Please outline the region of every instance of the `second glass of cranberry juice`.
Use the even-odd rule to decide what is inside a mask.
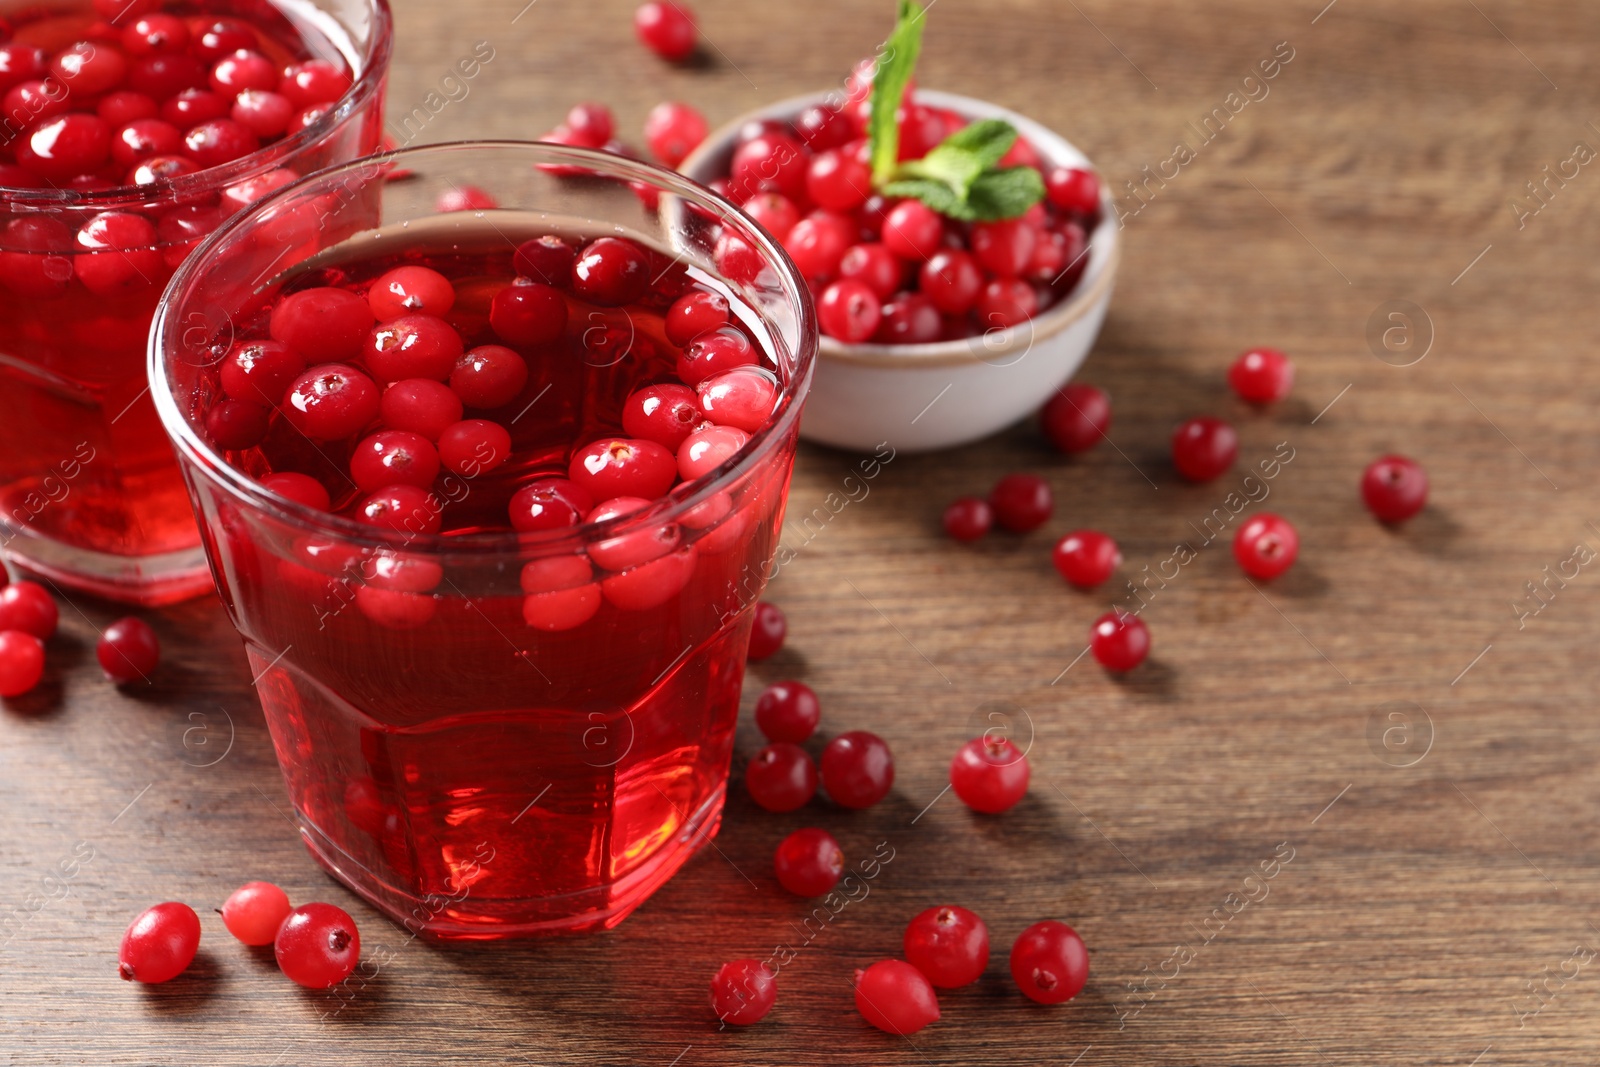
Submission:
[[[674,174],[617,157],[548,145],[474,144],[411,150],[326,171],[277,194],[219,232],[173,280],[151,335],[151,373],[156,404],[180,458],[223,598],[246,643],[260,698],[305,841],[322,864],[400,922],[440,938],[493,938],[618,924],[719,828],[753,607],[770,575],[817,337],[804,283],[777,247],[723,200]],[[487,209],[437,215],[437,197],[469,190]],[[418,173],[404,184],[381,180],[389,164]]]
[[[0,0],[0,542],[12,560],[63,585],[135,603],[159,604],[203,592],[212,586],[180,475],[148,394],[145,355],[150,322],[165,282],[200,239],[257,197],[316,169],[375,151],[381,138],[383,87],[391,43],[386,0]]]

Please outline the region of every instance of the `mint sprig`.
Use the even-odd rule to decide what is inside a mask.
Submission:
[[[898,162],[899,130],[897,115],[920,53],[925,10],[913,0],[900,0],[898,22],[878,58],[873,81],[869,122],[870,153],[874,186],[882,195],[917,199],[944,215],[966,221],[990,221],[1020,216],[1046,196],[1043,179],[1035,168],[1024,166],[1001,168],[997,166],[1018,139],[1017,129],[1002,120],[988,119],[975,122],[954,133],[920,160]]]

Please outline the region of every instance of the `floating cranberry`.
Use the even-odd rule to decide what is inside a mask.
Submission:
[[[0,589],[0,631],[19,631],[47,641],[55,634],[59,619],[59,612],[55,600],[41,584],[27,580],[17,580]]]
[[[509,521],[515,530],[526,533],[568,528],[580,524],[595,505],[592,494],[573,481],[560,478],[543,478],[525,485],[512,496],[509,506]]]
[[[284,471],[265,475],[260,480],[262,486],[277,495],[318,511],[328,511],[331,507],[331,499],[326,487],[310,476],[298,472]]]
[[[1232,466],[1238,452],[1238,439],[1236,431],[1226,422],[1212,417],[1203,416],[1187,420],[1175,430],[1172,440],[1172,456],[1174,464],[1183,477],[1194,482],[1207,482],[1217,478]]]
[[[1299,544],[1297,532],[1291,523],[1276,514],[1262,513],[1251,518],[1238,530],[1233,541],[1233,553],[1241,568],[1252,577],[1264,580],[1275,578],[1288,570],[1297,557]]]
[[[1266,404],[1284,399],[1292,389],[1294,374],[1293,364],[1283,352],[1270,348],[1257,348],[1246,351],[1237,358],[1228,371],[1228,383],[1242,399],[1255,404]]]
[[[696,25],[690,9],[685,5],[667,0],[651,0],[637,8],[634,17],[635,32],[644,44],[663,58],[672,62],[682,62],[694,52],[696,40]]]
[[[382,529],[405,533],[413,536],[435,534],[440,530],[442,519],[442,506],[430,491],[414,486],[394,485],[375,492],[357,505],[354,518],[359,522]]]
[[[286,395],[282,409],[290,424],[313,441],[331,441],[351,436],[362,429],[377,416],[380,406],[380,395],[377,387],[367,375],[351,366],[335,363],[313,366],[294,381]]]
[[[1086,451],[1094,447],[1108,432],[1112,417],[1109,399],[1106,393],[1095,386],[1082,384],[1070,384],[1059,388],[1042,409],[1041,424],[1046,437],[1060,451],[1070,454]]]
[[[1082,589],[1092,588],[1105,582],[1122,562],[1122,556],[1115,541],[1103,533],[1092,530],[1078,530],[1063,536],[1054,547],[1052,560],[1056,569],[1067,582]]]
[[[379,381],[387,383],[405,379],[424,378],[442,381],[449,378],[463,355],[463,343],[460,334],[444,319],[428,314],[408,314],[373,328],[364,347],[363,356],[366,367]]]
[[[698,336],[685,347],[677,362],[676,369],[678,378],[687,386],[693,388],[712,377],[739,367],[754,365],[760,360],[757,351],[747,336],[733,327],[725,327]]]
[[[163,261],[156,247],[158,237],[154,226],[142,216],[128,212],[105,212],[90,219],[76,234],[78,250],[89,253],[74,257],[73,264],[77,279],[94,294],[107,297],[121,295],[152,287],[162,278]]]
[[[648,259],[642,249],[633,242],[618,238],[605,237],[592,242],[583,249],[572,268],[573,289],[581,298],[602,306],[617,307],[637,301],[645,292],[651,282],[651,272]]]
[[[512,451],[512,440],[509,431],[499,423],[490,420],[470,419],[458,422],[445,429],[438,439],[438,453],[440,460],[446,468],[466,478],[474,478],[492,471],[509,459]]]
[[[878,1029],[901,1036],[914,1034],[941,1017],[934,989],[922,972],[911,964],[900,960],[883,960],[855,973],[855,1004],[864,1019]]]
[[[157,119],[138,119],[123,125],[113,133],[110,148],[111,161],[121,168],[129,168],[152,156],[177,154],[183,149],[183,135],[175,126]]]
[[[1151,648],[1148,628],[1138,616],[1118,610],[1102,615],[1094,624],[1091,631],[1091,650],[1096,660],[1108,670],[1119,673],[1130,671],[1143,662]]]
[[[50,181],[60,181],[97,170],[110,157],[111,131],[107,123],[96,115],[80,112],[71,112],[45,121],[33,127],[22,139],[16,150],[16,159],[20,166]]]
[[[671,452],[653,441],[625,438],[604,438],[576,451],[569,465],[569,478],[596,500],[606,500],[616,497],[637,497],[650,500],[663,495],[671,488],[677,473],[677,465]]]
[[[879,736],[866,731],[851,731],[834,738],[824,749],[821,760],[822,783],[830,798],[840,806],[853,809],[862,809],[872,806],[887,796],[894,782],[894,762],[888,746]]]
[[[262,404],[251,401],[229,399],[215,403],[206,413],[205,424],[207,433],[215,447],[227,451],[241,451],[255,447],[266,437],[270,424],[270,410]]]
[[[123,935],[119,952],[119,974],[123,979],[152,984],[169,981],[187,969],[197,952],[201,937],[200,919],[189,905],[176,902],[166,902],[151,907],[135,918]]]
[[[776,977],[760,960],[742,959],[729,962],[718,969],[711,982],[711,1007],[720,1021],[734,1025],[751,1025],[766,1017],[773,1008],[776,998]]]
[[[188,155],[204,168],[217,167],[241,158],[257,150],[260,145],[260,138],[247,127],[232,119],[215,119],[194,127],[185,134],[184,140]]]
[[[324,60],[309,60],[290,65],[285,71],[276,88],[277,92],[288,99],[298,108],[337,102],[352,86],[351,75],[339,66]]]
[[[737,428],[712,425],[695,431],[685,439],[678,449],[676,463],[678,472],[685,481],[691,481],[710,474],[729,462],[748,442],[750,434]]]
[[[41,216],[15,218],[6,223],[0,236],[0,275],[0,281],[8,289],[24,297],[43,299],[60,296],[74,276],[73,258],[67,254],[74,243],[74,235],[64,224],[53,218]]]
[[[799,744],[812,736],[820,720],[820,704],[814,691],[804,683],[796,681],[781,681],[768,686],[758,697],[754,711],[757,726],[770,741]]]
[[[1088,953],[1080,936],[1068,924],[1046,919],[1023,930],[1014,943],[1010,955],[1010,972],[1022,992],[1031,999],[1044,1004],[1059,1004],[1071,999],[1081,991],[1086,983],[1089,969]]]
[[[566,301],[554,287],[520,278],[495,295],[490,305],[490,323],[498,337],[513,344],[532,345],[548,343],[560,337],[567,326],[568,312]]]
[[[221,916],[228,931],[243,944],[254,946],[273,945],[279,928],[292,909],[288,895],[279,887],[269,882],[253,881],[240,886],[228,897],[221,909]]]
[[[796,810],[808,802],[816,792],[818,781],[817,769],[810,756],[795,744],[775,741],[761,749],[747,767],[745,777],[747,789],[757,805],[770,812],[782,813]]]
[[[948,905],[926,909],[911,920],[904,933],[903,943],[906,960],[920,971],[934,987],[944,989],[960,988],[977,981],[987,966],[990,946],[987,926],[980,917],[968,909]]]
[[[624,431],[632,437],[654,442],[676,454],[685,439],[705,424],[706,418],[700,407],[700,400],[695,391],[685,386],[669,383],[647,386],[631,394],[624,403],[621,418]]]
[[[787,622],[784,613],[776,605],[759,600],[754,609],[751,636],[747,654],[748,659],[756,661],[764,660],[774,655],[782,648],[787,632]]]
[[[844,867],[844,856],[836,840],[823,829],[805,828],[794,831],[780,843],[775,855],[775,871],[780,884],[789,892],[802,897],[818,897],[830,892],[838,882]]]
[[[682,346],[707,333],[728,325],[730,321],[730,309],[727,299],[722,294],[697,289],[677,299],[668,310],[664,322],[667,338],[674,345]]]
[[[523,616],[528,625],[546,632],[560,632],[576,628],[597,614],[601,600],[600,587],[593,582],[593,568],[588,560],[578,555],[552,557],[530,561],[521,571],[521,586],[524,593]]]
[[[386,323],[413,313],[442,317],[453,307],[456,295],[452,283],[437,271],[421,266],[401,266],[388,271],[374,281],[367,294],[367,301],[378,322]]]
[[[530,375],[526,361],[512,349],[497,345],[483,345],[466,352],[458,361],[449,378],[450,387],[461,399],[466,406],[484,410],[490,410],[508,405],[520,395]]]
[[[48,56],[42,49],[19,42],[0,43],[0,90],[8,90],[13,86],[25,81],[42,79],[48,72]]]
[[[514,257],[514,266],[520,276],[558,288],[564,288],[570,284],[572,268],[577,258],[577,250],[563,238],[551,233],[526,241],[519,245]]]
[[[989,503],[993,510],[995,519],[1002,528],[1014,533],[1027,533],[1043,525],[1051,516],[1053,509],[1053,498],[1048,482],[1036,475],[1014,474],[1003,477],[990,492]]]
[[[403,430],[384,430],[366,437],[355,447],[350,460],[351,477],[360,491],[369,494],[389,485],[402,484],[426,488],[432,484],[440,469],[439,453],[427,438],[417,433]]]
[[[994,511],[989,502],[980,498],[966,497],[952,502],[943,513],[942,524],[947,534],[956,540],[963,542],[974,542],[988,534],[994,521]]]
[[[758,432],[770,419],[778,401],[780,386],[774,374],[759,367],[742,367],[719,374],[702,382],[698,389],[699,407],[706,419],[722,427],[730,427],[750,433]]]
[[[694,573],[698,558],[697,546],[689,545],[676,551],[601,581],[601,591],[606,601],[623,610],[644,611],[660,606],[682,591]]]
[[[32,690],[42,680],[45,658],[44,643],[31,633],[0,627],[0,697],[10,698],[20,696]]]
[[[323,903],[310,903],[291,910],[277,932],[274,942],[275,956],[282,972],[293,981],[308,988],[319,989],[329,988],[344,980],[352,971],[360,958],[360,939],[356,925],[348,914],[334,905]]]
[[[87,97],[94,97],[115,89],[123,83],[128,73],[128,66],[125,56],[115,48],[97,47],[91,42],[84,41],[72,45],[54,57],[50,65],[51,73],[72,92]]]
[[[166,121],[182,129],[187,129],[204,122],[222,118],[229,114],[232,106],[227,99],[206,89],[192,88],[180,91],[166,99],[161,105],[160,115]],[[159,98],[161,94],[150,94]]]
[[[1379,458],[1367,467],[1362,477],[1361,492],[1365,505],[1374,516],[1384,523],[1400,523],[1413,517],[1425,507],[1429,489],[1429,481],[1425,470],[1414,461],[1403,456],[1391,454]]]
[[[1001,814],[1017,804],[1026,793],[1030,777],[1030,770],[1026,755],[1007,739],[985,735],[970,741],[958,751],[950,766],[950,782],[955,793],[970,809],[986,814]]]
[[[705,140],[709,127],[702,114],[692,106],[679,102],[664,102],[655,106],[647,116],[644,129],[646,143],[655,157],[668,167],[676,167]]]
[[[270,333],[273,339],[288,345],[306,359],[320,363],[357,359],[374,324],[374,317],[366,300],[346,290],[330,287],[307,288],[282,298],[273,308],[270,321]]]
[[[186,91],[205,90],[207,96],[223,105],[218,113],[208,114],[205,119],[221,118],[227,112],[230,99],[206,90],[208,82],[208,70],[205,64],[194,56],[185,54],[163,53],[137,59],[130,65],[127,78],[129,87],[154,99],[165,101]],[[182,125],[164,113],[165,118],[177,125]]]
[[[192,31],[195,54],[202,60],[214,62],[242,50],[253,50],[259,46],[259,39],[254,29],[246,22],[233,18],[220,17],[206,21]],[[104,0],[108,3],[116,3],[118,0]]]
[[[390,429],[412,431],[435,443],[445,429],[462,419],[463,401],[448,385],[429,379],[407,379],[393,383],[383,392],[380,407],[381,420]]]

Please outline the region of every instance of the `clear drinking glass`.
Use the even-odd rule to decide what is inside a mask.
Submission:
[[[753,608],[770,575],[818,336],[807,288],[779,247],[724,200],[672,172],[607,154],[540,144],[474,143],[405,150],[323,171],[273,195],[223,227],[175,275],[156,317],[149,352],[155,405],[176,448],[222,597],[243,641],[304,840],[326,868],[396,920],[435,937],[484,939],[616,925],[719,829]],[[547,232],[573,237],[628,236],[668,265],[641,304],[573,318],[555,348],[525,349],[531,379],[502,417],[518,436],[519,457],[538,452],[529,440],[558,442],[505,477],[566,472],[568,452],[586,442],[581,416],[645,383],[640,367],[673,351],[661,331],[668,274],[725,293],[781,384],[772,419],[723,465],[630,516],[562,530],[517,534],[505,526],[503,469],[476,479],[444,473],[432,490],[469,517],[480,500],[486,519],[441,532],[385,531],[275,496],[250,476],[264,467],[258,452],[220,454],[205,438],[204,411],[217,395],[216,367],[238,336],[259,329],[272,298],[304,271],[335,271],[386,254],[451,270],[485,250],[509,273],[518,241]],[[520,578],[528,567],[583,558],[594,550],[588,593],[600,607],[576,627],[556,630]],[[452,323],[470,338],[486,329],[487,306],[508,278],[497,273],[457,278]],[[601,545],[666,530],[679,540],[673,553],[628,569],[607,570]],[[471,187],[492,196],[496,209],[437,214],[437,197]],[[320,445],[337,471],[351,444]],[[403,183],[382,180],[391,165],[417,173]]]
[[[210,589],[211,580],[174,458],[148,396],[145,356],[151,320],[165,283],[198,240],[255,197],[317,169],[374,152],[382,139],[383,92],[393,36],[387,0],[198,0],[173,9],[187,16],[237,17],[273,34],[301,36],[314,57],[341,58],[356,78],[345,98],[309,126],[233,163],[148,184],[86,192],[68,188],[13,189],[0,175],[0,545],[14,561],[65,586],[124,601],[152,605],[178,600]],[[12,16],[47,41],[82,39],[97,18],[88,0],[67,2],[43,25],[23,22],[41,9],[34,0],[0,0],[0,21]],[[80,230],[105,212],[137,216],[136,228],[154,232],[150,245],[87,253]],[[0,115],[0,163],[7,163],[30,127]],[[89,260],[114,261],[127,269],[86,276],[79,266]]]

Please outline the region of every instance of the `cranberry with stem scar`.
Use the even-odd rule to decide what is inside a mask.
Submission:
[[[1122,561],[1122,556],[1115,541],[1103,533],[1092,530],[1078,530],[1067,534],[1058,541],[1053,551],[1052,561],[1056,569],[1067,582],[1081,589],[1093,588],[1107,580]]]
[[[803,806],[815,795],[818,782],[817,770],[810,756],[795,744],[775,741],[761,749],[747,766],[745,776],[747,790],[757,805],[770,812],[781,813],[793,811]]]
[[[1008,739],[986,735],[968,742],[958,751],[951,764],[949,775],[953,791],[971,809],[986,814],[1001,814],[1017,804],[1026,793],[1031,773],[1026,756]]]
[[[1227,422],[1211,417],[1203,416],[1187,420],[1175,430],[1172,440],[1172,456],[1174,465],[1185,479],[1195,482],[1207,482],[1217,478],[1231,467],[1237,455],[1238,447],[1237,433]]]
[[[278,931],[274,941],[275,956],[282,972],[297,984],[314,989],[330,988],[348,977],[360,958],[360,938],[356,925],[348,914],[334,905],[323,903],[310,903],[291,910]]]
[[[294,381],[286,395],[282,410],[291,424],[312,441],[332,441],[350,436],[363,428],[377,416],[381,403],[378,388],[366,374],[348,365],[329,363],[310,368]]]
[[[864,282],[851,279],[843,279],[831,283],[824,291],[817,303],[818,322],[825,334],[847,344],[860,344],[872,337],[881,319],[881,305],[877,294]]]
[[[632,393],[624,403],[621,418],[624,431],[632,437],[655,442],[675,454],[686,438],[705,426],[706,418],[701,410],[699,397],[694,390],[680,384],[664,383],[646,386]]]
[[[1020,990],[1031,999],[1043,1004],[1059,1004],[1071,999],[1081,991],[1086,983],[1089,969],[1088,953],[1081,938],[1072,927],[1058,921],[1046,920],[1032,925],[1023,931],[1014,942],[1010,955],[1010,971]]]
[[[770,602],[758,601],[754,609],[751,635],[746,658],[756,661],[764,660],[774,655],[782,648],[787,632],[787,620],[782,610]]]
[[[719,293],[703,290],[696,290],[678,298],[667,311],[664,326],[669,342],[680,347],[688,344],[699,336],[728,325],[730,321],[730,307],[725,296]]]
[[[1109,671],[1121,673],[1134,669],[1147,657],[1150,647],[1149,630],[1138,616],[1120,610],[1106,613],[1096,620],[1091,630],[1091,650],[1096,660]]]
[[[453,285],[445,276],[430,268],[414,265],[392,268],[373,282],[367,294],[368,305],[379,322],[389,322],[409,314],[418,313],[442,317],[454,306],[456,295]]]
[[[824,749],[821,760],[821,780],[830,798],[840,806],[852,809],[862,809],[872,806],[887,796],[893,785],[895,775],[893,757],[887,744],[878,736],[866,731],[851,731],[834,738]]]
[[[514,257],[514,266],[519,276],[560,289],[570,284],[572,267],[577,257],[577,250],[563,238],[553,234],[547,234],[526,241],[519,245]]]
[[[677,375],[684,385],[693,388],[714,375],[740,367],[757,364],[759,360],[755,347],[744,333],[731,327],[723,327],[696,337],[684,348],[676,364]]]
[[[426,488],[432,485],[440,470],[440,457],[432,442],[418,433],[400,430],[384,430],[366,437],[355,447],[350,460],[350,474],[358,489],[366,493],[373,493],[387,485],[400,484]]]
[[[1236,560],[1247,575],[1258,579],[1269,580],[1287,571],[1297,558],[1299,544],[1297,532],[1291,523],[1276,514],[1264,513],[1252,517],[1237,531],[1231,547]]]
[[[924,974],[933,986],[943,989],[961,988],[978,980],[986,969],[990,950],[988,929],[983,920],[971,910],[952,905],[928,908],[912,919],[902,936],[906,960]]]
[[[448,322],[437,316],[413,313],[376,326],[369,335],[364,351],[364,363],[375,378],[385,383],[414,378],[424,378],[442,381],[448,379],[465,351],[461,336]]]
[[[776,978],[763,962],[755,959],[742,959],[729,962],[718,969],[711,982],[711,1006],[720,1021],[741,1026],[754,1024],[768,1015],[776,1002]]]
[[[572,281],[574,292],[585,300],[601,306],[615,307],[633,303],[643,296],[651,281],[651,270],[647,256],[635,243],[620,238],[604,237],[593,241],[583,249],[572,268]]]
[[[1391,454],[1380,457],[1364,470],[1361,486],[1361,492],[1365,505],[1374,516],[1384,523],[1400,523],[1413,517],[1425,507],[1429,489],[1429,481],[1425,470],[1413,460],[1403,456]]]
[[[591,493],[571,480],[560,478],[543,478],[525,485],[512,496],[509,506],[509,520],[513,528],[519,532],[530,533],[554,529],[562,529],[578,525],[594,507],[594,499]]]
[[[780,884],[789,892],[802,897],[818,897],[830,892],[838,882],[844,867],[844,856],[836,840],[823,829],[803,828],[793,832],[781,842],[775,854],[775,871]]]
[[[422,488],[404,485],[396,485],[386,487],[370,495],[357,505],[354,517],[356,521],[374,527],[407,534],[413,536],[437,534],[442,524],[442,506],[432,493]]]
[[[805,683],[797,681],[780,681],[767,687],[758,697],[754,713],[758,728],[770,741],[797,744],[810,738],[815,731],[820,720],[820,704],[814,691]]]
[[[20,696],[32,690],[42,680],[45,659],[44,644],[37,636],[18,630],[0,628],[0,697],[10,698]]]
[[[177,902],[166,902],[151,907],[135,918],[124,933],[119,952],[119,974],[123,979],[152,984],[166,982],[182,973],[194,959],[202,936],[199,918],[188,905]]]
[[[219,383],[229,398],[273,406],[281,403],[288,388],[306,368],[305,360],[287,346],[273,341],[258,340],[241,342],[231,350],[219,369]]]
[[[675,481],[678,467],[671,452],[653,441],[627,438],[604,438],[577,450],[569,464],[569,478],[597,500],[606,500],[615,497],[637,497],[651,499],[664,495]]]
[[[105,674],[113,683],[121,685],[139,681],[147,681],[159,665],[160,651],[159,641],[153,629],[143,620],[133,617],[125,617],[110,624],[99,638],[96,648],[97,659]]]
[[[251,946],[263,946],[273,944],[280,927],[292,909],[288,895],[277,885],[261,881],[252,881],[241,886],[228,897],[220,910],[223,921],[229,932],[242,943]]]
[[[864,1019],[878,1029],[901,1036],[914,1034],[941,1017],[935,992],[927,977],[910,963],[899,960],[883,960],[855,973],[855,1004]]]

